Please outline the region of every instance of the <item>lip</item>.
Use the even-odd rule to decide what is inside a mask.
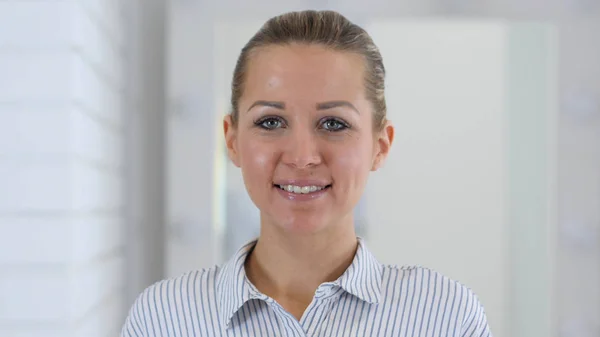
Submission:
[[[327,186],[331,184],[331,182],[329,181],[324,180],[308,179],[292,179],[288,180],[276,180],[273,185],[293,185],[302,187],[305,186]]]
[[[317,191],[304,194],[299,194],[290,192],[283,190],[277,186],[274,185],[273,188],[276,189],[279,194],[286,199],[292,201],[304,202],[313,200],[318,199],[324,196],[328,193],[332,186],[327,185],[328,187]],[[310,186],[319,186],[321,185],[313,184],[299,185],[299,183],[294,184],[290,183],[291,184],[280,184],[283,185]]]

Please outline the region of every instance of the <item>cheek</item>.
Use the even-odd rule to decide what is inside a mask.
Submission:
[[[253,184],[258,182],[263,183],[259,177],[264,177],[266,178],[270,176],[272,172],[274,159],[274,152],[262,144],[253,142],[243,142],[240,148],[241,162],[240,164],[243,175],[247,177],[251,177],[247,183]]]
[[[332,168],[336,171],[339,178],[348,181],[352,181],[356,184],[362,184],[362,181],[365,180],[370,170],[372,159],[370,149],[360,146],[354,147],[336,151],[332,157]]]

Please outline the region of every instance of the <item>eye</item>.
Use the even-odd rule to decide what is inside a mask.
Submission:
[[[254,123],[258,126],[266,130],[272,130],[283,127],[285,126],[284,122],[281,118],[275,117],[267,117],[261,119]]]
[[[321,127],[326,130],[332,132],[341,131],[348,128],[348,124],[340,120],[333,118],[327,118],[329,119],[325,119],[321,124]]]

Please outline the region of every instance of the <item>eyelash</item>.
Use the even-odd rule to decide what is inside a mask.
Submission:
[[[266,116],[268,117],[264,117],[254,122],[255,125],[265,130],[273,130],[276,128],[270,128],[265,126],[264,124],[269,121],[276,121],[280,123],[285,126],[285,122],[282,118],[274,116]]]
[[[255,126],[263,129],[268,131],[277,129],[278,127],[271,128],[265,126],[265,123],[271,121],[276,121],[285,127],[286,125],[285,121],[282,118],[274,116],[268,116],[260,119],[254,122]],[[339,132],[350,128],[350,125],[344,121],[338,118],[330,117],[326,117],[320,120],[319,125],[323,126],[325,123],[333,121],[339,124],[341,126],[336,129],[328,129],[322,128],[329,132]]]
[[[326,117],[321,120],[319,124],[322,126],[329,122],[334,122],[338,123],[340,127],[332,130],[326,129],[325,130],[329,132],[338,132],[343,131],[350,128],[350,125],[344,121],[340,119],[332,117]]]

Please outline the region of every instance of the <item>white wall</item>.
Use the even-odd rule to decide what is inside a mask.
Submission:
[[[123,147],[125,138],[123,101],[125,49],[123,3],[119,1],[0,1],[0,336],[116,336],[123,319],[124,269],[124,178]]]
[[[507,335],[514,337],[542,337],[552,335],[559,327],[557,311],[560,305],[556,299],[558,230],[558,175],[557,171],[558,139],[558,54],[557,33],[545,24],[511,24],[507,37],[507,91],[505,117],[507,122],[505,132],[507,147],[506,157],[508,166],[507,195],[507,209],[508,219],[506,226],[509,232],[510,278],[510,330]]]
[[[168,71],[166,89],[168,100],[168,113],[165,120],[166,155],[163,159],[166,167],[165,177],[166,189],[166,230],[164,238],[165,242],[166,276],[174,276],[190,270],[212,266],[218,259],[218,244],[215,238],[214,224],[216,219],[215,204],[216,170],[216,141],[222,135],[220,112],[215,110],[214,104],[213,59],[213,47],[214,32],[211,14],[206,11],[205,4],[201,2],[174,1],[169,4],[169,17],[167,59]]]

